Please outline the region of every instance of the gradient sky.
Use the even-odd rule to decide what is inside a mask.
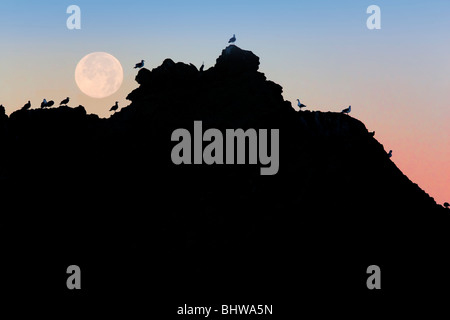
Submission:
[[[71,106],[84,105],[88,112],[108,118],[110,108],[117,99],[121,107],[130,104],[124,97],[136,87],[134,63],[146,59],[146,67],[150,69],[160,65],[166,57],[200,66],[203,60],[206,68],[212,66],[234,32],[237,37],[237,45],[260,56],[260,70],[269,79],[283,86],[283,97],[294,104],[297,97],[312,110],[339,111],[352,104],[352,116],[364,122],[370,131],[376,130],[376,137],[388,150],[393,149],[393,160],[404,173],[439,202],[450,201],[450,0],[419,1],[409,0],[299,1],[249,1],[241,0],[213,1],[178,1],[173,0],[149,1],[34,1],[2,0],[0,4],[0,103],[4,105],[8,114],[20,108],[29,99],[36,108],[44,97],[57,103],[67,96],[71,97]],[[95,51],[103,51],[112,54],[121,62],[124,69],[124,82],[117,93],[105,99],[92,99],[80,92],[75,83],[74,72],[77,63],[85,55]],[[367,30],[367,6],[377,4],[381,9],[381,30]],[[74,4],[81,8],[81,30],[67,30],[67,7]]]

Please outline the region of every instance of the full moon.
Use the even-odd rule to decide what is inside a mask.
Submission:
[[[120,88],[123,80],[123,70],[119,61],[113,56],[104,52],[93,52],[83,57],[76,66],[75,75],[75,80],[80,90],[87,95],[94,98],[104,98],[113,94]]]

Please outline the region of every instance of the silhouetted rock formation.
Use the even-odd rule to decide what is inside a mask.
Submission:
[[[215,67],[219,72],[232,74],[237,73],[246,72],[256,72],[259,67],[259,58],[250,51],[243,50],[238,47],[234,45],[230,45],[225,49],[222,52],[221,56],[217,59]]]
[[[276,295],[290,291],[281,288],[286,283],[307,290],[352,290],[366,279],[365,267],[377,263],[391,274],[401,274],[397,282],[386,280],[392,288],[411,288],[406,275],[412,274],[411,264],[437,272],[428,275],[431,282],[443,267],[441,253],[447,245],[448,212],[405,176],[387,156],[383,146],[368,132],[363,123],[345,114],[328,112],[295,111],[289,102],[283,99],[281,86],[269,80],[259,70],[259,57],[232,44],[223,50],[214,67],[200,73],[195,66],[167,59],[158,68],[139,70],[135,80],[141,85],[127,96],[132,103],[106,119],[87,114],[83,107],[15,111],[8,119],[0,113],[0,129],[3,153],[0,180],[10,233],[25,259],[62,259],[62,265],[84,260],[88,267],[100,252],[128,274],[130,282],[146,287],[154,275],[167,274],[163,288],[170,291],[169,279],[202,288],[203,292],[229,292],[239,287],[233,294]],[[258,165],[174,165],[169,157],[174,144],[170,138],[173,129],[186,128],[192,131],[194,120],[203,120],[203,129],[252,128],[278,128],[280,132],[280,170],[276,176],[260,176]],[[108,290],[111,286],[103,276],[90,290]],[[212,276],[221,277],[220,288],[214,288]],[[128,293],[135,290],[123,284]],[[247,288],[241,288],[244,278]],[[102,273],[111,267],[102,267]]]

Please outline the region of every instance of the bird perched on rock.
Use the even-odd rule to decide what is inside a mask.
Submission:
[[[63,105],[67,105],[67,104],[69,101],[70,100],[68,96],[67,98],[63,100],[60,102],[60,106]]]
[[[449,209],[450,205],[448,202],[446,202],[442,205],[447,209]]]
[[[301,108],[306,108],[306,105],[302,104],[299,99],[297,99],[298,103],[297,104],[300,109],[301,112]]]
[[[54,105],[54,101],[52,100],[51,100],[47,102],[47,101],[45,98],[42,102],[40,107],[43,108],[50,107]]]
[[[392,156],[392,150],[390,150],[388,154],[388,157],[391,158]]]
[[[199,70],[201,72],[203,72],[204,68],[204,62],[202,62],[202,64]]]
[[[134,68],[136,69],[137,68],[142,68],[144,65],[144,60],[140,60],[142,61],[138,63],[136,63]]]
[[[351,106],[347,107],[349,108],[343,109],[341,113],[348,114],[351,112]]]
[[[236,40],[235,34],[233,34],[233,37],[229,39],[228,43],[234,43]]]
[[[117,110],[119,106],[118,105],[118,101],[116,101],[114,106],[111,107],[109,111],[113,111],[116,112],[116,110]]]
[[[27,110],[31,108],[31,104],[29,100],[22,108],[22,110]]]

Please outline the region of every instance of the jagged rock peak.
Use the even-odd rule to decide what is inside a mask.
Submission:
[[[230,45],[223,50],[221,55],[217,58],[215,68],[219,70],[226,69],[232,72],[257,71],[259,67],[259,57],[255,55],[252,51],[244,50],[240,48],[235,45]]]

